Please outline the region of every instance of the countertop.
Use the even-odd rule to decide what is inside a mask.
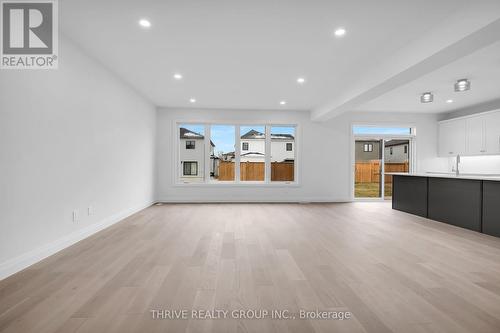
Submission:
[[[464,173],[457,176],[453,173],[440,172],[410,173],[387,172],[386,175],[407,176],[424,177],[445,178],[458,179],[477,180],[496,181],[500,181],[500,175],[483,174],[472,174]]]

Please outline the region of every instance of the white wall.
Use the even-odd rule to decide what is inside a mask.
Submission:
[[[271,139],[271,162],[281,162],[287,159],[294,159],[295,140]],[[241,142],[241,147],[243,147],[243,142],[247,142],[249,149],[245,151],[241,149],[241,154],[250,153],[265,153],[265,139],[242,139]],[[264,162],[266,156],[262,155],[263,156],[248,157],[242,156],[241,159],[242,162],[249,161],[255,161]],[[286,148],[286,143],[292,143],[292,150],[287,152]]]
[[[272,140],[271,143],[271,162],[283,162],[284,160],[289,159],[293,160],[295,156],[295,144],[295,140],[283,140],[280,139],[276,140]],[[291,151],[287,151],[286,149],[287,143],[291,143],[292,145],[292,149]]]
[[[461,156],[460,162],[459,169],[461,173],[470,173],[493,174],[500,175],[500,156]],[[455,158],[446,158],[448,163],[448,167],[447,171],[451,171],[456,162]]]
[[[257,152],[264,153],[265,149],[265,139],[241,139],[241,152],[242,154],[247,153],[253,152],[253,153]],[[243,142],[249,143],[248,144],[248,150],[242,150]]]
[[[402,163],[408,161],[409,156],[408,151],[409,153],[409,149],[407,148],[406,153],[404,148],[409,146],[407,145],[409,144],[399,144],[401,145],[396,145],[388,147],[385,147],[384,157],[384,161],[388,163]],[[392,149],[392,155],[391,152],[391,147]]]
[[[418,171],[436,171],[446,167],[446,161],[437,158],[437,115],[419,115],[399,113],[347,113],[325,123],[311,122],[309,112],[295,111],[261,111],[175,109],[159,108],[157,118],[157,175],[158,179],[157,196],[158,201],[183,202],[206,201],[349,201],[351,197],[351,151],[352,147],[351,126],[353,122],[417,126],[417,137]],[[258,186],[217,184],[175,185],[173,162],[174,151],[172,130],[174,122],[187,120],[202,122],[224,121],[264,123],[277,122],[298,124],[296,148],[298,149],[299,186],[292,187],[274,186]]]
[[[0,278],[16,271],[152,203],[154,199],[155,108],[111,73],[86,56],[65,37],[60,37],[60,62],[58,70],[0,70]],[[72,222],[72,211],[78,209],[81,217],[78,222]],[[90,216],[86,215],[89,204],[93,206],[95,212]]]

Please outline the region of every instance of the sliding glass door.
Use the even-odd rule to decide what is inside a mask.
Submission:
[[[365,126],[353,126],[354,145],[353,168],[353,195],[354,199],[392,199],[392,177],[389,173],[409,173],[412,167],[412,158],[415,136],[415,129],[410,127],[387,127]]]
[[[392,199],[392,184],[393,176],[387,173],[408,173],[410,169],[410,139],[384,139],[384,199]]]
[[[383,141],[375,139],[362,139],[355,141],[355,175],[354,192],[355,198],[381,198],[382,194],[381,186],[382,182],[382,151]]]

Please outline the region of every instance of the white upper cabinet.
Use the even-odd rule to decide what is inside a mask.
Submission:
[[[500,154],[500,111],[492,113],[484,115],[485,137],[485,146],[486,154]]]
[[[454,156],[458,154],[463,155],[491,155],[500,154],[500,111],[497,111],[461,118],[444,121],[439,123],[439,156],[444,157]]]
[[[464,154],[466,150],[466,123],[465,119],[459,119],[455,120],[446,121],[439,123],[439,155],[442,157],[447,157],[454,156],[458,154]]]
[[[486,153],[485,140],[485,116],[480,115],[474,117],[466,118],[466,129],[467,137],[466,135],[467,144],[466,155],[478,155]]]

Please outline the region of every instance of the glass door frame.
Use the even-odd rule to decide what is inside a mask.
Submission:
[[[387,140],[409,140],[409,173],[415,172],[416,168],[416,134],[402,135],[388,135],[382,134],[378,135],[364,135],[354,134],[352,130],[354,126],[351,126],[351,148],[350,175],[351,201],[385,201],[385,144]],[[380,189],[381,193],[380,197],[372,198],[367,197],[363,198],[355,198],[355,166],[356,162],[355,157],[355,145],[357,140],[366,140],[381,141],[381,152]],[[412,127],[412,133],[416,132]]]

